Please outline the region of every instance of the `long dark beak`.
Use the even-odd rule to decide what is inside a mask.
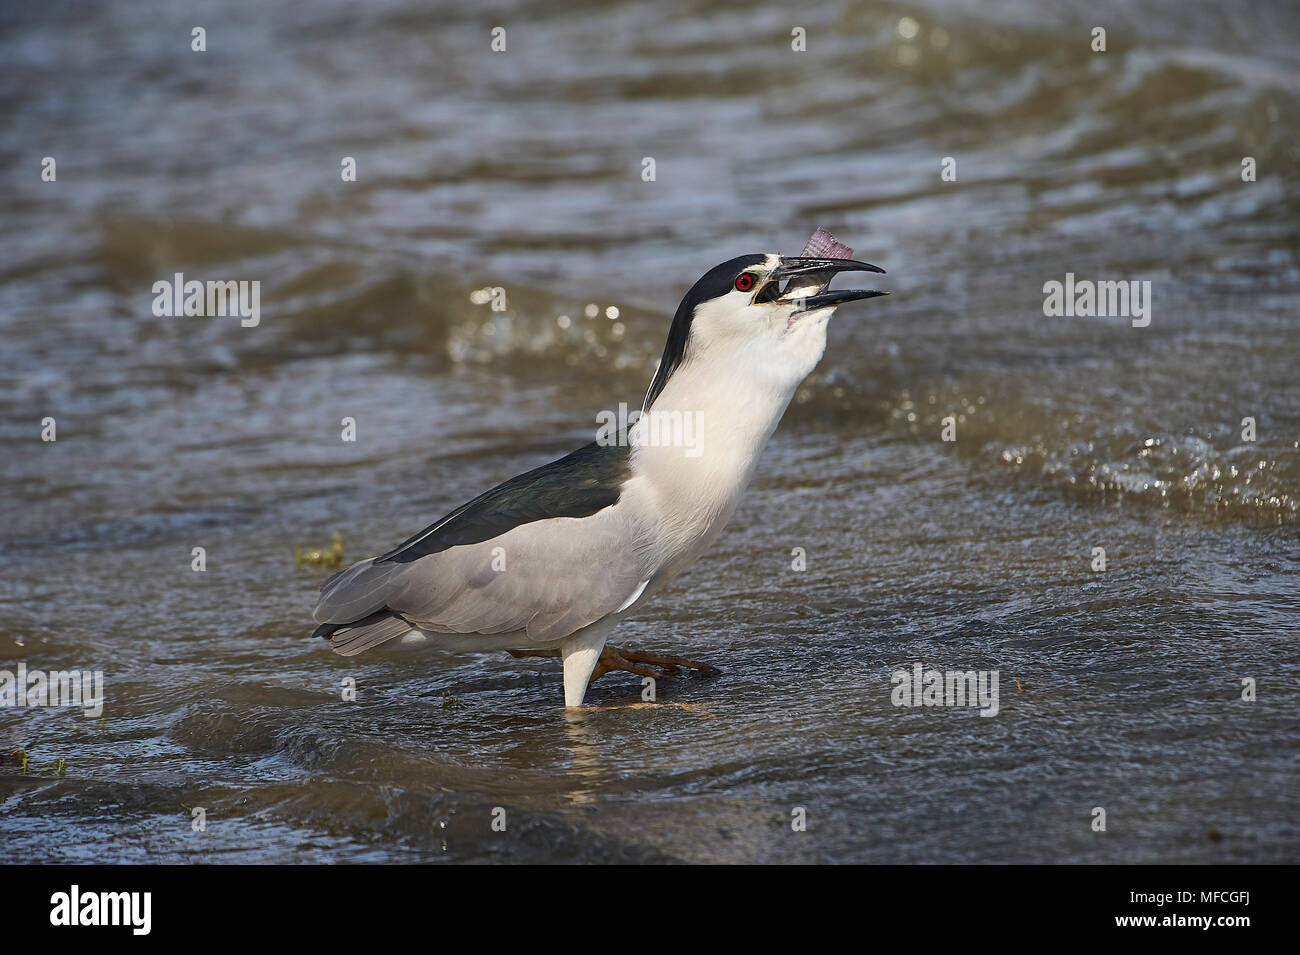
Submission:
[[[837,273],[843,271],[864,271],[885,274],[885,270],[872,264],[850,259],[787,256],[782,258],[779,266],[770,273],[769,279],[782,280],[798,275],[819,272]]]
[[[801,257],[782,257],[781,262],[769,275],[769,281],[782,281],[803,275],[825,276],[823,291],[812,295],[785,295],[779,300],[797,303],[801,312],[838,305],[848,302],[886,295],[888,292],[877,290],[847,290],[825,291],[834,275],[844,271],[860,271],[885,274],[885,270],[869,263],[850,259]]]

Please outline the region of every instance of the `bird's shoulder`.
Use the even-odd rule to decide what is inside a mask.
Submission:
[[[488,541],[518,526],[536,521],[563,517],[580,518],[589,516],[617,503],[630,473],[630,449],[625,442],[606,444],[592,442],[561,458],[512,478],[487,491],[428,526],[375,561],[405,563],[457,546]]]

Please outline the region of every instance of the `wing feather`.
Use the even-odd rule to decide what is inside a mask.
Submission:
[[[333,625],[334,646],[369,647],[396,634],[402,624],[375,625],[386,613],[430,633],[499,635],[519,632],[526,643],[555,641],[633,603],[652,572],[642,526],[618,503],[627,473],[626,448],[589,446],[569,456],[504,483],[440,520],[383,557],[367,559],[325,581],[314,616],[319,623]],[[373,627],[374,635],[349,642],[348,625]]]

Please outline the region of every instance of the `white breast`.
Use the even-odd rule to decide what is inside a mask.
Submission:
[[[654,531],[659,568],[646,591],[653,593],[692,564],[712,544],[730,519],[753,474],[760,455],[806,371],[770,360],[757,344],[747,351],[729,350],[726,363],[714,360],[717,356],[701,348],[678,368],[659,396],[649,414],[634,425],[631,463],[634,476],[624,488],[624,500],[630,508],[645,514]],[[821,350],[806,366],[811,370]]]

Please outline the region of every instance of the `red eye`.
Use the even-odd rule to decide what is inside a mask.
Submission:
[[[755,282],[755,278],[753,274],[745,272],[737,276],[734,285],[736,289],[742,292],[746,292],[752,289]]]

